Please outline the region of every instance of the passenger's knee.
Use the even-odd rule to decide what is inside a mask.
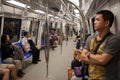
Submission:
[[[8,64],[8,68],[11,70],[15,70],[16,68],[14,64],[10,64],[9,66]]]
[[[3,69],[2,72],[4,74],[9,74],[10,73],[9,69]]]

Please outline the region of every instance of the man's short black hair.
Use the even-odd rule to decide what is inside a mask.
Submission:
[[[25,36],[30,32],[25,31],[24,33],[24,37]]]
[[[111,11],[107,10],[101,10],[95,14],[102,14],[103,15],[103,19],[106,21],[107,19],[110,23],[110,28],[112,26],[114,19],[114,15]]]

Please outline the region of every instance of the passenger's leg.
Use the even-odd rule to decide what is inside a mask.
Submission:
[[[3,76],[2,80],[9,80],[9,76],[10,72],[9,69],[2,69],[2,72]]]
[[[36,58],[37,56],[37,61],[41,61],[40,56],[40,50],[38,49],[36,49],[37,54]]]
[[[16,68],[17,68],[17,76],[19,77],[23,77],[24,73],[25,74],[22,70],[22,64],[20,60],[14,60]]]
[[[11,72],[11,77],[12,75],[13,80],[17,80],[17,71],[15,65],[11,64],[10,65],[9,63],[8,68]]]
[[[37,54],[36,50],[32,50],[32,63],[37,64]]]

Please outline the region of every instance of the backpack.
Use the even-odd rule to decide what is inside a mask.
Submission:
[[[14,59],[17,59],[22,60],[24,56],[24,54],[22,48],[19,46],[14,45]]]

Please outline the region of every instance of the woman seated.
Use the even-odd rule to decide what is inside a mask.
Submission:
[[[20,60],[14,59],[14,53],[13,55],[14,49],[14,47],[11,43],[11,41],[9,35],[3,34],[1,38],[1,46],[2,58],[2,62],[5,63],[14,63],[17,69],[17,73],[18,77],[23,77],[24,74],[22,70],[22,64]]]

